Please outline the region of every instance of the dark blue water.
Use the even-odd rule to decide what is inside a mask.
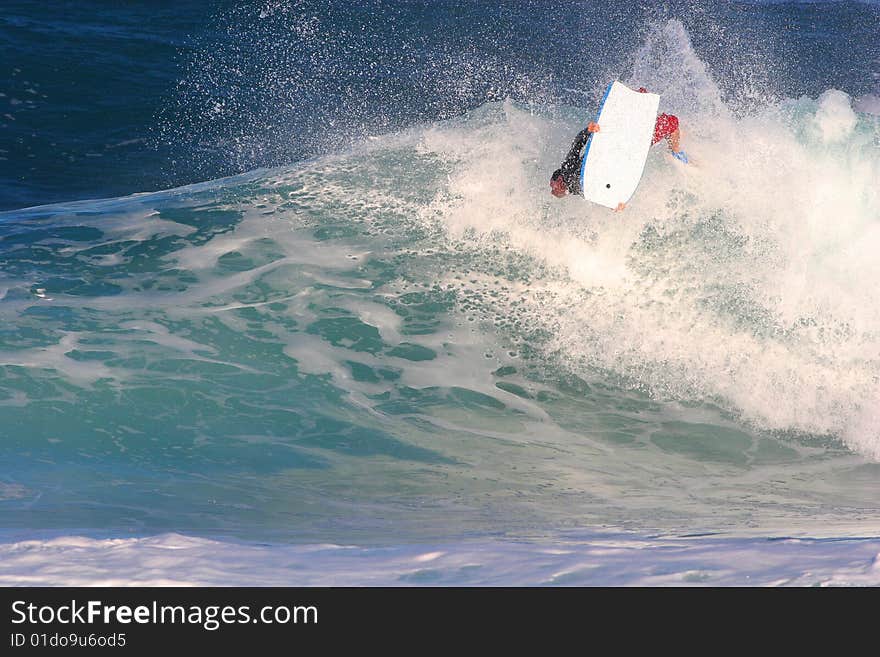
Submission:
[[[834,87],[857,97],[874,91],[880,53],[880,7],[871,3],[727,3],[574,2],[560,12],[536,1],[299,1],[258,3],[206,2],[45,2],[8,0],[0,17],[0,209],[153,190],[294,161],[403,126],[457,115],[491,100],[510,99],[539,106],[588,104],[609,77],[624,71],[644,34],[669,18],[678,18],[686,27],[697,52],[729,98],[745,103],[756,97],[812,95]]]

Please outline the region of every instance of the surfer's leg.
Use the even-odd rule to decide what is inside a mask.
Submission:
[[[678,151],[680,134],[679,129],[679,119],[674,115],[670,115],[663,113],[657,116],[652,144],[655,144],[665,138],[673,151]]]
[[[689,160],[687,155],[681,148],[681,131],[679,127],[679,119],[674,115],[660,114],[657,119],[652,144],[657,144],[660,140],[665,138],[672,154],[675,158],[686,164]]]

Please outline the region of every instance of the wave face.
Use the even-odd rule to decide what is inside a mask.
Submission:
[[[539,105],[514,98],[486,102],[466,112],[395,129],[296,163],[155,193],[42,206],[0,214],[0,526],[21,537],[79,533],[111,539],[178,532],[220,539],[369,545],[444,544],[502,536],[523,541],[573,530],[610,528],[646,536],[877,536],[880,505],[880,294],[877,290],[880,204],[880,120],[869,96],[832,89],[797,97],[729,90],[695,49],[685,22],[672,18],[657,23],[626,57],[620,79],[662,94],[661,110],[678,114],[692,165],[682,167],[658,147],[652,150],[641,186],[623,215],[547,194],[547,179],[593,105]],[[835,550],[822,542],[821,558]]]

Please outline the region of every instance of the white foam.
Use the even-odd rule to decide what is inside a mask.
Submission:
[[[367,547],[324,544],[294,545],[226,542],[172,534],[139,538],[94,539],[77,536],[0,543],[0,586],[19,586],[525,586],[880,586],[880,539],[794,540],[771,540],[764,538],[670,538],[607,534],[573,535],[530,541],[483,539],[453,543]]]
[[[663,145],[654,149],[641,185],[626,212],[618,215],[573,199],[552,200],[546,180],[569,145],[558,123],[506,104],[496,122],[449,123],[427,131],[421,147],[450,164],[449,186],[423,214],[426,221],[437,218],[468,248],[509,246],[568,274],[535,282],[521,297],[509,292],[497,305],[498,314],[519,312],[530,326],[542,326],[555,336],[549,346],[578,370],[586,367],[615,372],[665,398],[719,400],[759,427],[835,434],[864,455],[880,460],[880,331],[880,263],[875,256],[880,245],[880,157],[876,148],[877,125],[859,120],[847,95],[831,89],[818,99],[767,104],[748,115],[734,117],[722,104],[720,93],[694,53],[681,24],[672,21],[645,45],[632,80],[672,96],[670,107],[680,106],[686,148],[695,163],[684,168],[663,154]],[[687,79],[686,99],[676,99],[679,81]],[[568,127],[568,139],[580,128],[575,124]],[[485,162],[505,162],[505,166],[486,167]],[[671,50],[680,57],[656,57]],[[646,237],[661,246],[645,247]],[[518,311],[511,302],[525,302]]]
[[[823,93],[818,100],[819,106],[814,118],[815,127],[821,132],[823,141],[827,143],[839,142],[851,135],[857,121],[857,117],[851,106],[850,96],[841,91],[832,89]]]

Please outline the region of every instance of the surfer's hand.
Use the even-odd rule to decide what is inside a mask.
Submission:
[[[593,133],[599,132],[600,131],[600,127],[597,123],[593,122],[590,122],[587,127],[588,132]]]
[[[616,212],[620,212],[624,210],[626,206],[626,204],[622,202],[620,202],[617,206],[614,211]]]

